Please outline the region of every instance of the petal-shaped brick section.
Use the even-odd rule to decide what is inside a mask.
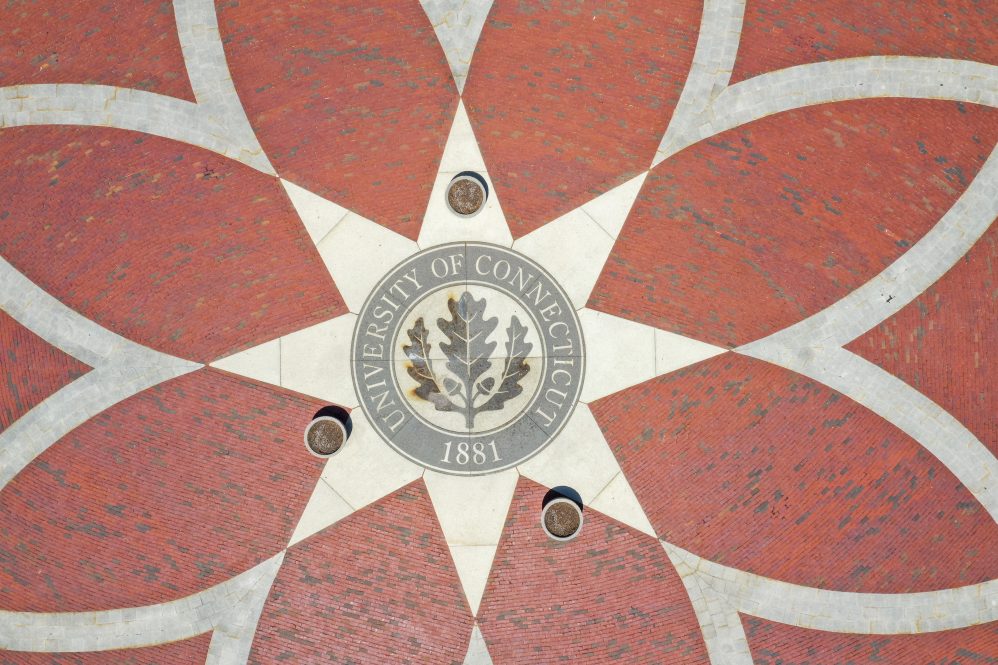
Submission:
[[[908,635],[864,635],[833,633],[790,626],[743,615],[742,621],[755,665],[972,665],[998,662],[998,622],[945,631]]]
[[[31,653],[7,651],[0,651],[0,665],[192,665],[205,662],[211,639],[211,632],[190,639],[166,644],[130,649],[80,653]]]
[[[708,665],[709,661],[689,598],[679,577],[658,541],[590,509],[585,512],[583,529],[573,541],[557,542],[548,538],[540,525],[541,506],[548,489],[522,477],[517,487],[477,619],[495,665],[565,662],[600,665],[610,662],[690,664]]]
[[[67,384],[89,371],[90,367],[49,344],[20,324],[5,312],[0,311],[0,431],[4,430],[33,407]]]
[[[463,663],[474,622],[424,484],[418,480],[289,549],[258,623],[249,663],[263,665],[277,662],[398,663]]]
[[[46,126],[0,130],[0,160],[7,166],[0,177],[0,253],[17,268],[64,303],[123,336],[174,355],[205,362],[335,316],[347,310],[304,227],[278,181],[236,162],[179,142],[121,130]]]
[[[590,406],[658,535],[664,540],[721,564],[801,585],[844,591],[894,593],[939,590],[998,578],[998,527],[979,503],[940,462],[906,434],[861,405],[815,381],[766,362],[728,353],[607,397]]]
[[[0,24],[0,86],[51,83],[101,84],[138,89],[195,101],[182,55],[172,3],[163,1],[129,3],[127,12],[117,2],[78,0],[29,0],[6,4]]]
[[[880,325],[850,343],[846,348],[877,364],[922,392],[959,420],[998,456],[998,386],[995,379],[998,375],[998,226],[994,225],[950,271],[911,303]]]
[[[322,470],[322,461],[308,453],[302,441],[303,427],[323,404],[307,398],[206,368],[151,388],[116,405],[76,429],[41,454],[0,492],[0,609],[23,611],[84,611],[153,604],[184,597],[229,579],[277,553],[285,546]]]
[[[998,19],[990,0],[947,0],[943,2],[913,2],[909,0],[881,0],[877,2],[855,2],[851,0],[748,0],[732,79],[733,83],[763,73],[792,66],[835,59],[879,55],[894,55],[953,58],[998,64]]]
[[[516,2],[497,0],[480,37],[464,93],[465,102],[493,182],[514,236],[519,237],[649,168],[672,114],[691,65],[701,14],[701,2],[692,0],[624,2],[617,0],[595,3],[570,0]]]
[[[826,104],[773,115],[698,143],[659,164],[648,176],[592,295],[591,307],[720,346],[733,347],[763,337],[827,307],[880,272],[923,236],[945,213],[973,179],[998,139],[998,112],[988,108],[933,100],[879,99]]]
[[[426,15],[418,0],[350,0],[333,3],[274,3],[263,0],[216,0],[220,27],[233,80],[260,143],[282,177],[413,239],[416,239],[457,104],[457,94],[447,61]]]

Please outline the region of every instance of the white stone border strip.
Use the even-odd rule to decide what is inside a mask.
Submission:
[[[656,163],[693,143],[730,129],[782,111],[829,102],[886,97],[939,99],[998,107],[998,67],[971,61],[937,58],[898,56],[867,56],[800,65],[767,73],[740,82],[720,92],[703,113],[682,123],[656,155]]]
[[[679,570],[696,577],[704,590],[711,589],[739,612],[779,623],[817,630],[857,634],[914,634],[957,629],[998,620],[998,579],[979,584],[930,592],[890,594],[840,592],[802,586],[767,578],[731,568],[706,560],[670,544],[662,543]]]
[[[252,131],[230,77],[218,30],[214,7],[210,0],[175,0],[175,13],[181,45],[190,81],[198,104],[142,90],[95,84],[29,84],[0,88],[0,128],[39,125],[69,125],[98,126],[137,131],[183,142],[221,154],[271,175],[275,172]]]
[[[739,46],[746,0],[705,0],[703,7],[696,48],[685,84],[669,125],[652,162],[653,167],[678,150],[670,146],[677,138],[685,135],[698,124],[697,120],[711,104],[716,97],[726,89],[733,69]]]
[[[701,630],[711,665],[753,665],[753,661],[741,621],[737,611],[725,599],[712,588],[702,583],[696,567],[687,558],[690,554],[663,541],[660,541],[682,580],[689,596]]]
[[[91,371],[51,395],[0,433],[0,490],[38,455],[71,430],[116,403],[146,388],[198,369],[202,365],[163,354],[130,341],[85,318],[42,290],[5,260],[0,257],[0,308],[24,326],[50,343],[92,367]]]
[[[998,523],[998,461],[976,437],[944,409],[911,386],[872,363],[844,349],[837,347],[798,350],[777,345],[768,346],[759,344],[748,350],[741,348],[737,352],[782,366],[817,380],[868,408],[909,435],[947,467],[988,512]]]
[[[92,612],[48,613],[0,611],[0,649],[30,652],[86,652],[139,647],[187,639],[218,628],[223,637],[213,636],[207,663],[220,664],[244,662],[235,660],[244,647],[247,655],[253,629],[262,607],[261,594],[264,600],[284,557],[282,552],[232,579],[193,595],[170,602],[146,606]]]

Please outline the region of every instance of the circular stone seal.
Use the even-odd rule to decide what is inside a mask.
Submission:
[[[507,248],[483,243],[455,243],[420,252],[395,268],[373,289],[360,313],[353,336],[351,371],[362,409],[381,436],[404,456],[426,467],[451,474],[478,475],[513,467],[538,452],[561,431],[579,399],[584,373],[584,346],[579,321],[568,297],[548,273],[531,260]]]

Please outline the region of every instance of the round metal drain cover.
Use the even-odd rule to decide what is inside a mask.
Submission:
[[[346,430],[342,423],[336,418],[329,416],[320,416],[312,421],[306,430],[305,439],[306,447],[314,454],[321,457],[328,457],[339,451],[346,439]]]
[[[488,188],[484,180],[479,174],[471,172],[464,172],[454,177],[447,188],[446,197],[448,208],[456,214],[465,217],[470,217],[476,214],[483,208],[488,197]]]
[[[556,498],[549,502],[542,511],[542,525],[548,536],[556,540],[569,540],[577,536],[581,529],[583,520],[581,508],[569,498]]]

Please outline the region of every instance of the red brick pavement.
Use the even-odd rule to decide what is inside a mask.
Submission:
[[[33,407],[67,384],[89,371],[90,367],[52,346],[20,324],[4,312],[0,310],[0,431],[4,430]]]
[[[618,0],[558,0],[554,2],[497,0],[485,25],[472,64],[464,94],[471,121],[514,237],[519,237],[621,183],[649,167],[681,93],[695,49],[702,4],[693,0],[622,2]]]
[[[123,11],[123,3],[106,0],[32,0],[5,4],[0,25],[0,86],[48,83],[104,84],[149,91],[195,102],[182,56],[172,4],[164,1],[127,3],[127,11]]]
[[[539,517],[546,488],[522,478],[516,489],[503,536],[477,618],[495,665],[562,662],[604,664],[609,662],[691,664],[709,664],[698,625],[685,588],[658,541],[588,509],[582,531],[576,539],[563,543],[550,540],[542,530]]]
[[[998,225],[993,225],[964,258],[936,283],[903,309],[880,325],[853,341],[846,347],[882,367],[921,391],[959,420],[994,453],[998,455],[998,336]]]
[[[912,635],[859,635],[832,633],[789,626],[743,615],[742,619],[755,665],[981,665],[998,662],[998,622],[961,629]]]
[[[668,542],[725,565],[793,583],[842,591],[891,593],[928,591],[978,583],[998,577],[998,528],[981,505],[942,464],[903,432],[858,404],[812,380],[766,362],[728,353],[602,399],[590,406],[657,533]]]
[[[322,461],[307,453],[302,440],[302,428],[322,405],[314,400],[206,368],[152,388],[116,405],[72,431],[39,456],[0,492],[0,609],[20,611],[81,611],[145,605],[181,598],[224,581],[273,555],[285,546],[322,470]]]
[[[195,665],[205,662],[210,642],[211,632],[185,640],[166,644],[132,649],[82,653],[59,653],[55,654],[0,651],[0,665]]]
[[[650,173],[593,292],[591,307],[714,344],[733,347],[773,333],[832,304],[880,272],[923,236],[942,216],[972,180],[998,140],[998,114],[992,109],[943,101],[880,99],[826,104],[774,115],[703,141],[664,161]]]
[[[462,664],[469,643],[473,620],[424,484],[419,480],[291,548],[275,581],[258,626],[249,663],[263,665],[278,662],[308,663],[323,662],[366,664]]]
[[[446,59],[428,19],[417,0],[353,0],[335,3],[275,3],[263,0],[215,0],[232,77],[257,136],[281,176],[413,239],[417,237],[457,103],[457,95]]]
[[[45,126],[0,130],[0,159],[6,166],[0,179],[0,254],[46,291],[93,320],[129,338],[168,353],[204,362],[344,313],[346,309],[301,222],[278,181],[241,164],[188,145],[148,135],[112,129]]]
[[[763,73],[791,66],[834,59],[876,55],[897,55],[956,58],[998,64],[998,26],[993,3],[988,0],[951,0],[939,1],[881,0],[877,2],[856,2],[852,0],[826,0],[819,2],[800,0],[748,0],[739,48],[732,77],[732,83]]]

